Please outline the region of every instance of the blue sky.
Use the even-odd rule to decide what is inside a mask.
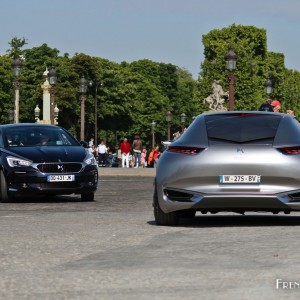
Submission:
[[[228,27],[234,23],[238,25],[250,25],[267,30],[268,50],[285,54],[285,67],[300,71],[300,0],[217,0],[211,1],[205,0],[51,0],[47,1],[39,0],[0,0],[0,53],[4,54],[9,47],[8,42],[15,36],[19,38],[26,37],[28,44],[23,48],[31,48],[45,43],[49,46],[60,50],[60,54],[69,53],[72,57],[75,52],[101,57],[117,62],[125,61],[129,62],[146,58],[154,61],[174,64],[191,72],[196,80],[200,69],[200,63],[204,60],[203,54],[202,35],[207,34],[210,30]]]

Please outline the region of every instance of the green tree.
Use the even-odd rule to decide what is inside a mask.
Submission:
[[[13,112],[14,107],[13,92],[13,87],[12,83],[13,81],[11,69],[11,64],[12,62],[11,57],[10,59],[8,55],[4,55],[0,56],[0,104],[1,102],[0,109],[0,122],[1,124],[10,122],[9,117],[9,112]]]
[[[25,45],[27,44],[27,40],[24,37],[22,38],[13,37],[9,44],[11,47],[11,49],[7,50],[9,57],[13,57],[13,58],[17,56],[21,56],[22,55],[22,51],[21,48]]]
[[[198,109],[208,110],[208,106],[201,103],[211,92],[212,94],[211,85],[214,80],[221,80],[221,84],[225,91],[228,86],[227,76],[228,72],[225,67],[225,61],[224,57],[231,45],[238,56],[237,68],[234,73],[236,78],[235,85],[235,110],[253,110],[257,109],[266,96],[264,90],[264,83],[268,75],[269,64],[268,59],[266,30],[257,28],[253,26],[243,26],[234,24],[231,26],[220,30],[216,29],[203,36],[204,51],[205,59],[201,66],[202,68],[199,79],[199,90],[197,95],[199,98]]]

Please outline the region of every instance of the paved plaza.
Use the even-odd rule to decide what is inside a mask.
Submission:
[[[156,169],[154,168],[123,168],[117,167],[119,168],[107,167],[100,167],[98,172],[100,176],[127,176],[125,177],[130,176],[134,177],[137,176],[150,177],[154,177],[156,173]]]
[[[243,216],[234,214],[198,215],[192,220],[186,220],[175,227],[156,226],[152,208],[153,181],[156,169],[99,168],[99,188],[96,193],[94,202],[87,203],[81,202],[79,196],[48,197],[34,200],[26,199],[0,205],[0,299],[11,300],[27,299],[48,300],[74,299],[83,300],[196,300],[200,299],[245,300],[299,299],[300,290],[295,284],[300,281],[299,250],[300,213],[292,213],[291,215],[251,214]],[[291,284],[289,289],[282,289],[285,283]]]

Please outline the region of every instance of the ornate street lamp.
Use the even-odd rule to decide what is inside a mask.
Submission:
[[[88,86],[88,82],[83,75],[79,81],[79,92],[81,95],[80,100],[81,98],[81,121],[80,140],[83,141],[84,141],[85,135],[84,136],[85,127],[84,129],[85,123],[85,103],[87,90]]]
[[[15,95],[15,99],[14,116],[14,123],[19,123],[19,93],[20,85],[19,78],[21,74],[22,62],[19,56],[16,56],[12,62],[13,74],[15,78],[14,82],[13,83]]]
[[[14,111],[13,110],[9,110],[8,113],[8,117],[9,123],[12,123],[14,119]]]
[[[155,121],[152,121],[151,125],[152,133],[152,148],[154,148],[155,144],[155,131],[156,125]]]
[[[229,77],[228,75],[229,87],[229,111],[233,111],[234,109],[234,82],[236,78],[235,79],[234,72],[235,68],[236,70],[237,56],[231,46],[230,48],[226,55],[225,54],[226,67],[230,72]]]
[[[186,119],[186,115],[187,114],[183,113],[181,115],[181,123],[182,133],[184,133]]]
[[[59,109],[57,106],[58,105],[55,105],[54,112],[54,124],[57,125],[58,125],[58,121]]]
[[[269,98],[273,91],[273,87],[272,82],[270,78],[270,73],[265,83],[266,92],[268,96],[268,98]]]
[[[36,123],[39,123],[40,119],[39,118],[40,113],[40,109],[38,105],[36,105],[36,109],[35,107],[34,112]]]
[[[92,81],[89,81],[89,86],[92,87],[94,86],[95,87],[94,102],[94,137],[94,141],[96,146],[98,145],[97,140],[97,135],[98,135],[97,131],[98,127],[97,123],[98,119],[98,97],[97,99],[98,91],[98,87],[101,86],[101,87],[105,85],[104,84],[102,81],[96,82]]]
[[[50,120],[51,124],[55,124],[54,114],[55,102],[55,95],[56,91],[55,86],[57,82],[57,75],[56,70],[54,66],[52,66],[52,67],[48,73],[49,81],[51,87],[50,90]]]
[[[167,128],[168,134],[168,141],[170,141],[171,132],[170,131],[171,126],[172,114],[169,110],[168,112],[167,110],[166,115]]]

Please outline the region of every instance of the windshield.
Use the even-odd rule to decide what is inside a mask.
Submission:
[[[28,146],[26,147],[39,146],[78,146],[79,144],[76,139],[63,129],[58,127],[36,126],[22,126],[18,127],[6,128],[5,132],[3,137],[9,147]]]

